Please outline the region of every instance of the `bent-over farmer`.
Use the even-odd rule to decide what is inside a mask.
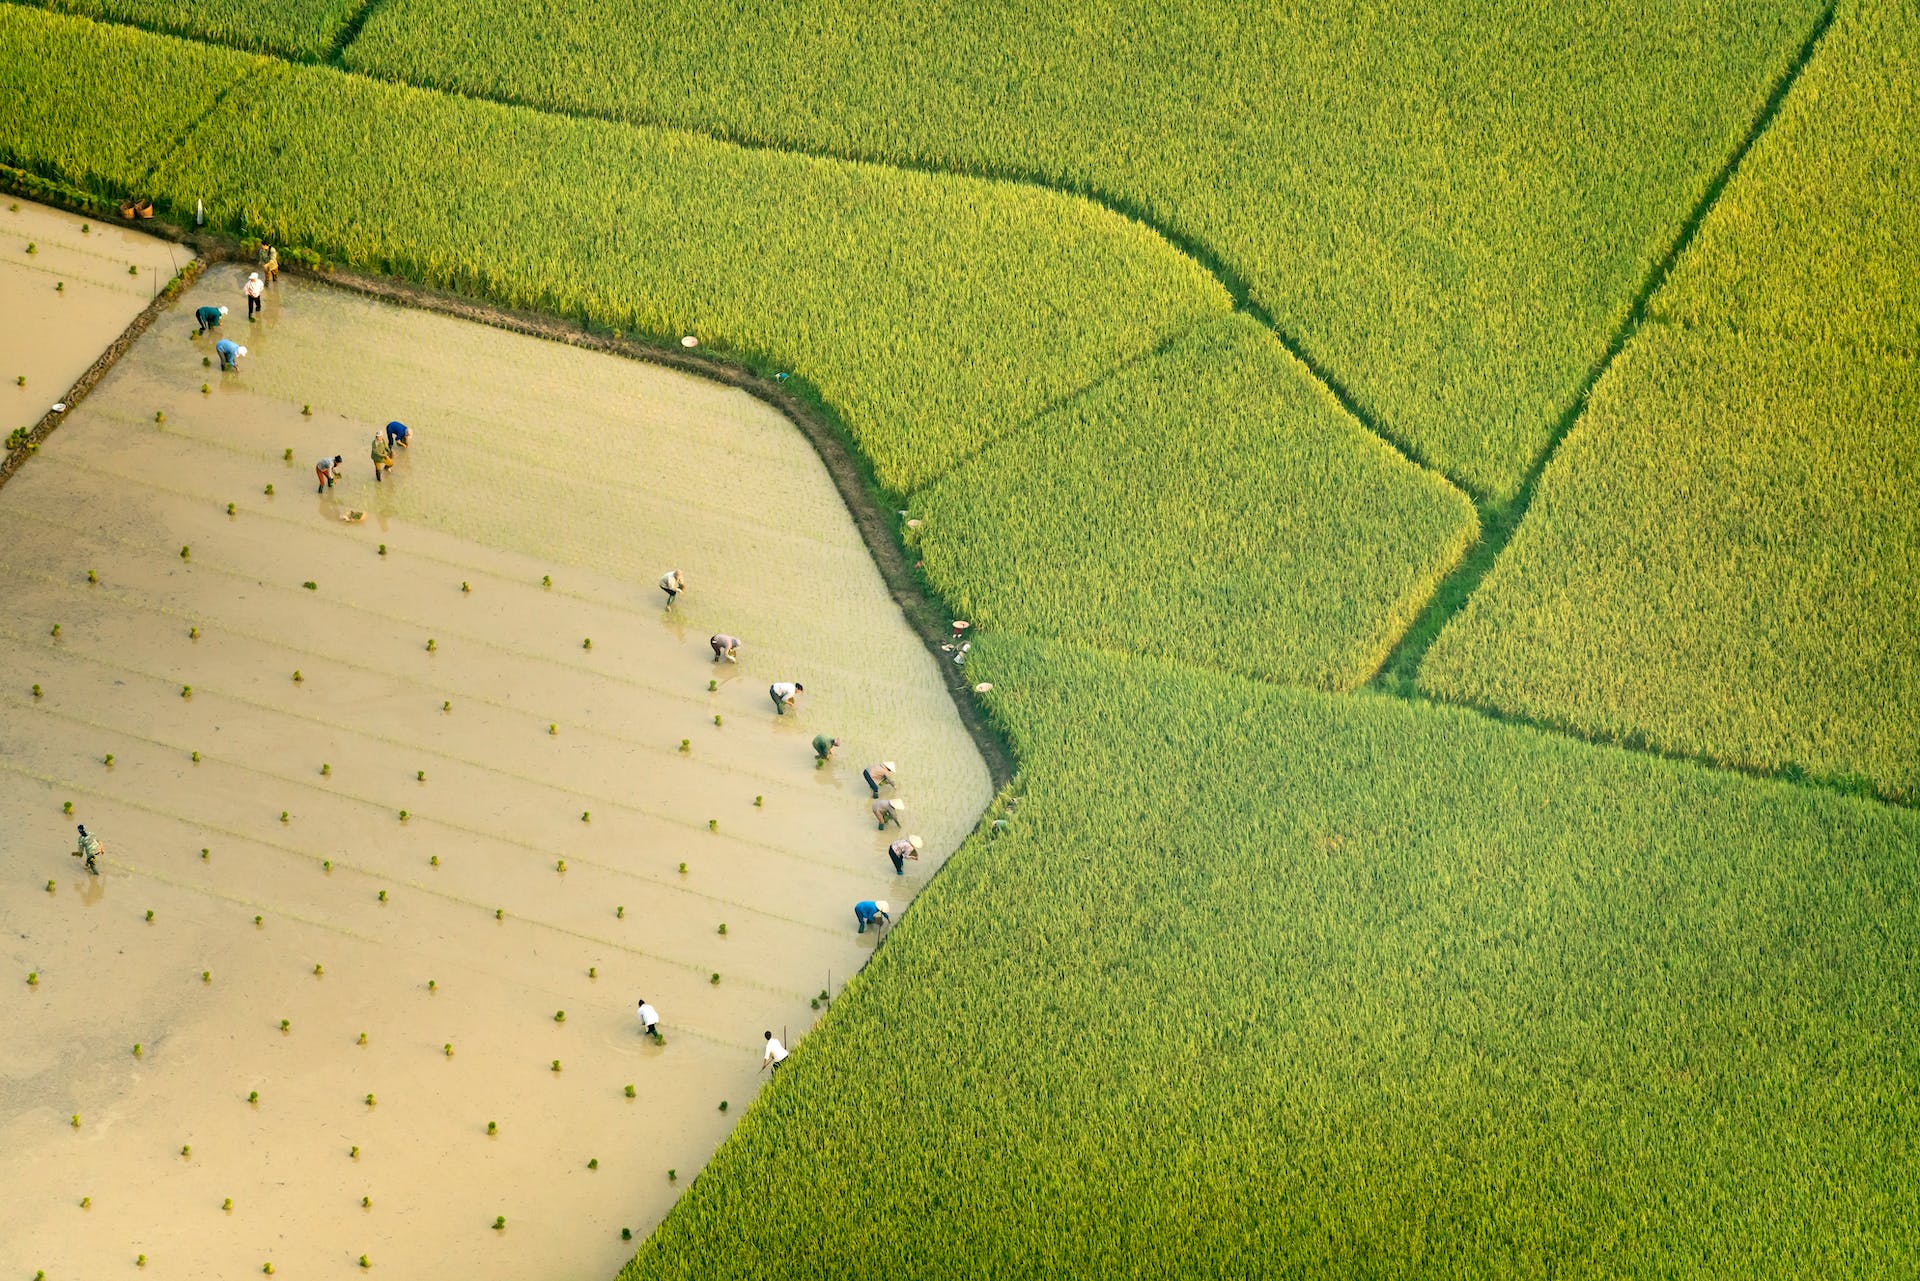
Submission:
[[[224,306],[205,305],[196,309],[195,316],[198,326],[198,334],[204,334],[219,327],[222,319],[228,312],[228,308]]]
[[[384,471],[392,469],[392,451],[384,434],[377,434],[372,438],[371,449],[371,457],[377,483],[382,480]]]
[[[830,759],[834,750],[840,745],[840,740],[836,737],[831,737],[823,733],[815,736],[812,740],[812,746],[817,760],[824,762]]]
[[[765,1042],[762,1067],[764,1071],[770,1064],[773,1071],[777,1072],[778,1068],[789,1056],[789,1052],[770,1030],[764,1032]]]
[[[874,798],[878,800],[880,787],[883,783],[889,786],[895,786],[896,764],[890,760],[867,766],[863,771],[863,778],[871,790]]]
[[[88,874],[99,875],[97,860],[103,852],[103,848],[98,838],[89,833],[84,825],[78,825],[78,848],[73,852],[73,856],[82,858]]]
[[[888,849],[888,854],[897,875],[904,875],[904,861],[910,859],[918,862],[923,844],[921,836],[910,835],[893,842]]]
[[[280,265],[277,249],[271,245],[262,243],[260,250],[261,264],[266,283],[270,285],[276,283]]]
[[[223,338],[216,343],[216,351],[219,357],[219,366],[222,371],[238,369],[238,359],[247,355],[247,348],[227,339]]]
[[[663,574],[659,581],[660,589],[666,594],[666,608],[671,609],[678,595],[686,589],[687,583],[681,570],[672,569]]]
[[[390,448],[410,448],[410,428],[405,424],[396,420],[388,423],[385,428],[385,434],[387,442]]]
[[[714,634],[710,639],[710,645],[713,651],[714,661],[717,662],[723,659],[731,663],[737,662],[737,653],[740,643],[739,638],[726,634]]]
[[[884,830],[891,821],[896,827],[900,825],[899,815],[907,809],[905,800],[888,798],[874,801],[872,808],[878,830]]]
[[[333,486],[341,473],[343,462],[342,456],[336,455],[330,459],[323,457],[315,462],[315,471],[319,482],[317,492],[322,493]]]
[[[795,705],[797,694],[804,691],[804,685],[796,682],[776,682],[769,686],[769,695],[778,714],[784,715],[788,707]]]
[[[657,1040],[661,1039],[658,1029],[660,1020],[657,1010],[644,998],[640,998],[637,1007],[637,1017],[643,1029],[643,1034]]]
[[[870,924],[879,928],[890,924],[890,904],[884,900],[868,900],[857,903],[854,910],[858,927],[857,933],[864,934]]]

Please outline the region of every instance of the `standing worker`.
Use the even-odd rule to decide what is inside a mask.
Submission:
[[[643,1033],[658,1042],[661,1038],[658,1028],[660,1019],[656,1009],[647,1002],[644,998],[640,998],[637,1008],[637,1017],[643,1029]]]
[[[778,1068],[789,1056],[789,1052],[770,1030],[764,1032],[765,1044],[763,1056],[762,1071],[771,1064],[772,1070],[777,1073]]]
[[[812,740],[812,746],[818,761],[824,762],[830,759],[835,748],[840,745],[840,740],[822,733],[815,736]]]
[[[907,808],[904,800],[890,798],[875,801],[872,806],[872,812],[876,820],[878,830],[884,830],[890,821],[897,827],[900,823],[899,814],[904,812]]]
[[[83,858],[87,873],[98,876],[97,860],[103,852],[103,848],[96,836],[90,835],[83,824],[78,826],[78,848],[73,852],[73,856]]]
[[[372,438],[371,456],[377,482],[382,480],[383,472],[392,467],[392,452],[384,434],[377,434]]]
[[[895,869],[897,875],[904,875],[904,861],[908,859],[918,861],[923,847],[922,839],[917,835],[910,835],[892,842],[888,849],[888,855]]]
[[[343,465],[343,456],[335,455],[330,459],[323,457],[315,463],[315,471],[319,482],[317,492],[322,493],[331,488],[339,476]]]
[[[203,335],[210,330],[218,328],[223,318],[229,310],[224,306],[205,305],[198,308],[194,314],[199,327],[197,333]]]
[[[784,715],[788,706],[794,705],[798,694],[804,691],[804,685],[796,682],[776,682],[769,687],[769,694],[778,714]]]
[[[216,343],[216,351],[219,357],[219,366],[222,371],[232,370],[237,372],[239,358],[247,355],[247,349],[229,339],[223,338]]]
[[[687,584],[684,576],[680,570],[672,569],[663,574],[659,581],[659,586],[666,596],[666,608],[671,610],[678,594],[686,589]]]
[[[715,634],[710,639],[710,645],[713,651],[714,661],[717,662],[723,659],[731,663],[737,662],[737,652],[740,645],[738,638],[725,634]]]
[[[863,770],[863,778],[871,790],[874,798],[878,800],[880,784],[895,786],[896,764],[890,760],[869,766]]]
[[[878,927],[890,925],[890,904],[884,900],[877,901],[870,900],[857,903],[854,910],[858,927],[857,933],[864,934],[871,923]]]
[[[385,434],[389,448],[410,448],[410,428],[404,423],[397,421],[390,421],[385,427]]]
[[[260,273],[252,272],[243,286],[243,292],[247,300],[249,321],[254,321],[262,306],[261,299],[264,288]]]
[[[270,285],[276,283],[279,270],[279,260],[277,249],[269,244],[263,243],[260,250],[261,264],[266,283]]]

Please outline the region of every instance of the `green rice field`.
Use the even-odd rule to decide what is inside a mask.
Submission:
[[[211,231],[516,310],[709,354],[782,384],[847,447],[890,528],[867,531],[964,630],[932,642],[1013,752],[1015,776],[758,1098],[622,1272],[622,1280],[790,1275],[1402,1278],[1909,1278],[1920,1272],[1920,509],[1913,425],[1920,410],[1920,18],[1896,0],[1252,7],[1222,3],[747,5],[621,0],[384,0],[376,4],[0,4],[0,177],[89,207],[146,194],[178,225],[204,200]]]

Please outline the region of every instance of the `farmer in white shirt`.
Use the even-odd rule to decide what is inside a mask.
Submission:
[[[677,569],[671,569],[662,575],[659,581],[660,588],[666,595],[666,608],[671,609],[679,593],[685,590],[687,585],[683,573]]]
[[[905,800],[889,798],[873,801],[872,812],[876,820],[878,830],[884,830],[890,821],[896,826],[900,825],[899,815],[907,809]]]
[[[260,274],[255,272],[250,274],[243,287],[243,292],[247,300],[247,315],[249,322],[254,320],[262,305],[261,300],[264,287]]]
[[[637,1005],[637,1017],[643,1029],[643,1034],[658,1040],[660,1039],[659,1027],[659,1016],[656,1009],[642,997]]]
[[[769,1029],[764,1034],[766,1044],[763,1056],[763,1071],[770,1065],[776,1073],[780,1064],[789,1057],[789,1052]]]
[[[796,682],[776,682],[769,686],[769,695],[778,714],[784,715],[788,707],[795,704],[797,694],[804,691],[804,685]]]
[[[878,799],[880,785],[885,784],[892,787],[895,783],[896,765],[892,760],[867,766],[863,771],[863,778],[871,790],[874,798]]]
[[[893,842],[888,849],[888,855],[898,875],[904,875],[904,861],[910,859],[918,862],[923,844],[921,836],[910,835]]]

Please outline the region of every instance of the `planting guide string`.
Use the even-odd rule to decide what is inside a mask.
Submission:
[[[438,624],[408,619],[367,606],[329,596],[327,601],[337,609],[425,633],[436,631],[476,648],[504,654],[640,692],[708,714],[713,699],[680,693],[678,687],[662,687],[633,679],[605,669],[565,660],[546,652],[521,649],[469,632],[447,629]],[[145,544],[101,532],[88,526],[66,523],[39,513],[0,509],[0,520],[9,515],[44,528],[60,530],[78,538],[109,544],[129,553],[128,562],[143,558],[171,566],[173,558],[161,556]],[[201,560],[195,567],[253,586],[263,587],[290,596],[297,589],[259,577],[257,573],[224,567],[216,560]],[[357,662],[248,633],[239,627],[222,624],[224,630],[280,648],[360,670],[380,670]],[[198,496],[152,484],[143,477],[132,478],[63,458],[62,465],[198,501]],[[635,748],[661,754],[678,755],[677,751],[658,747],[657,742],[636,740],[577,722],[560,722]],[[521,717],[528,713],[480,694],[463,693],[462,697]],[[302,523],[249,508],[246,514],[276,521],[289,528],[303,528]],[[148,607],[155,613],[197,621],[169,606],[155,604]],[[18,572],[32,574],[49,583],[62,581],[33,566],[20,566]],[[750,777],[774,786],[789,786],[782,777],[748,773]],[[710,763],[736,773],[746,773],[726,762]],[[534,590],[527,584],[507,579],[522,591]],[[353,537],[329,529],[331,537]],[[572,598],[596,604],[592,599],[576,595]],[[15,569],[4,561],[0,568]],[[485,571],[466,570],[477,575]],[[238,520],[237,513],[227,520]]]
[[[784,916],[749,904],[710,894],[635,869],[621,868],[588,855],[574,856],[522,839],[416,813],[407,822],[423,827],[434,826],[482,840],[526,850],[545,860],[571,858],[579,864],[741,910],[751,914],[838,937],[839,931],[815,923]],[[201,763],[215,764],[336,799],[360,804],[383,815],[392,813],[394,806],[304,779],[278,775],[253,765],[201,753]],[[182,756],[191,750],[135,731],[103,725],[53,708],[39,707],[36,713],[142,742]],[[117,668],[135,676],[143,674],[124,667]],[[851,868],[840,869],[856,875]]]
[[[214,823],[194,820],[151,803],[134,801],[88,786],[25,769],[9,761],[0,761],[0,770],[36,782],[167,819],[193,831],[213,832],[243,845],[269,850],[311,866],[319,862],[317,855]],[[711,966],[681,960],[598,935],[537,918],[514,915],[510,920],[703,976],[711,973]],[[372,882],[411,890],[451,904],[491,914],[496,908],[437,887],[375,871],[342,856],[333,864]],[[185,884],[219,900],[270,909],[276,914],[351,937],[366,938],[353,931],[314,921],[278,907]],[[731,981],[738,985],[803,1000],[812,995],[739,976]],[[112,862],[168,884],[183,885],[115,855]]]
[[[814,859],[730,832],[716,833],[683,820],[650,812],[623,801],[556,784],[429,748],[421,748],[393,737],[353,727],[305,712],[284,708],[204,685],[200,691],[208,697],[224,699],[237,705],[346,734],[351,734],[437,761],[447,762],[537,786],[543,786],[600,804],[602,809],[631,814],[645,820],[681,827],[703,840],[719,839],[818,870],[854,873],[856,865]],[[117,671],[169,688],[175,681],[115,660],[81,652],[70,644],[60,646],[61,661],[85,663]],[[489,832],[484,835],[557,857],[565,853]],[[0,626],[0,636],[25,646],[27,638]],[[158,745],[182,752],[197,750],[152,740]],[[299,786],[320,787],[298,779]]]
[[[659,821],[695,829],[688,821],[648,810],[623,799],[604,796],[566,784],[537,779],[432,748],[417,748],[376,732],[344,726],[307,713],[278,708],[229,694],[236,701],[403,748],[542,786],[550,786],[553,790],[600,803],[604,807],[632,812]],[[677,761],[681,754],[677,749],[661,747],[655,740],[636,740],[593,726],[565,720],[543,722],[526,711],[476,693],[451,688],[463,701],[486,707],[517,719],[530,719],[535,726],[552,723],[647,754]],[[221,634],[235,636],[294,655],[299,655],[365,675],[391,677],[389,669],[349,658],[341,658],[222,623],[217,626]],[[140,596],[134,589],[104,583],[93,585],[104,594],[158,616],[175,618],[197,626],[201,618]],[[727,761],[702,760],[705,765],[749,778],[756,783],[792,793],[802,792],[801,785],[741,770]],[[55,586],[65,585],[66,580],[33,566],[14,566],[0,560],[0,570]],[[239,572],[215,570],[227,576],[291,596],[295,589],[266,584]],[[107,659],[92,660],[166,683],[170,679],[144,670],[118,665]],[[765,846],[771,852],[816,865],[813,860]],[[341,606],[377,618],[385,617],[363,607]],[[85,531],[48,522],[41,522],[77,533]]]

